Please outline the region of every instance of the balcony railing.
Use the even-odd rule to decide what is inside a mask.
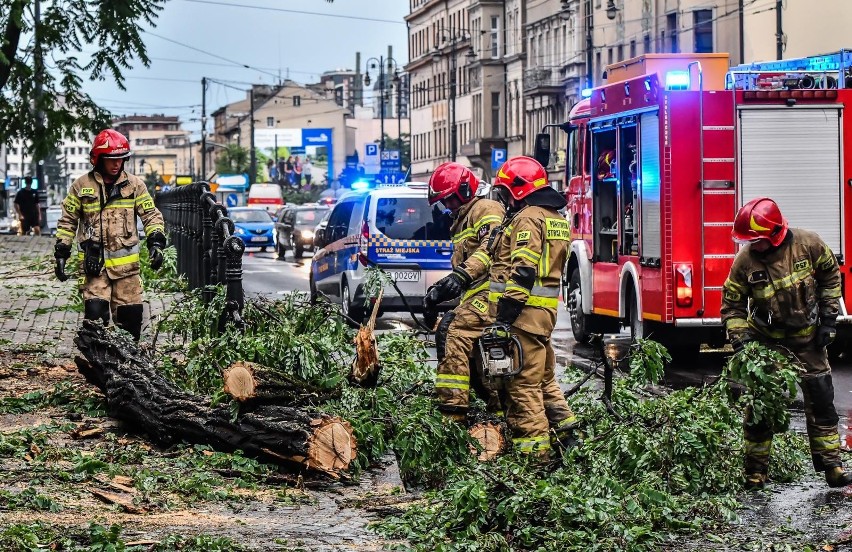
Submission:
[[[524,70],[524,88],[527,90],[544,87],[560,87],[562,79],[559,66],[538,66]]]

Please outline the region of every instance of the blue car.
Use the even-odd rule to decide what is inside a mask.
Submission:
[[[243,208],[232,208],[228,210],[228,217],[235,223],[235,235],[241,239],[246,247],[260,247],[262,251],[266,251],[267,247],[275,247],[274,234],[275,224],[265,208],[261,207],[245,207]]]

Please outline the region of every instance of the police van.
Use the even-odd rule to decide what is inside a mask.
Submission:
[[[320,294],[341,305],[343,313],[361,323],[373,308],[365,298],[364,286],[367,266],[376,266],[384,270],[396,283],[409,305],[416,312],[422,312],[422,303],[428,287],[451,272],[452,243],[450,239],[451,218],[437,206],[430,206],[427,199],[428,187],[427,183],[407,183],[398,185],[384,185],[348,193],[340,198],[330,214],[327,225],[317,240],[320,248],[313,257],[309,280],[311,300],[315,302]],[[393,286],[387,285],[384,291],[379,311],[407,311],[404,302]]]

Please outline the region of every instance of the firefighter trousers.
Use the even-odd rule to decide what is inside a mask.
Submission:
[[[549,432],[549,423],[545,409],[544,390],[545,376],[549,372],[548,359],[549,337],[535,335],[513,326],[512,332],[519,339],[523,354],[523,366],[519,374],[506,380],[503,393],[505,400],[507,425],[511,428],[513,445],[516,449],[523,453],[547,455],[551,447]],[[553,395],[552,387],[549,387],[549,395]],[[559,402],[551,399],[551,405]],[[555,360],[550,364],[555,368]]]
[[[129,305],[141,305],[143,300],[141,279],[138,274],[118,279],[112,279],[107,276],[106,270],[102,270],[99,276],[91,277],[81,274],[78,281],[82,295],[84,301],[99,299],[109,302],[114,317],[117,307]]]
[[[445,316],[453,316],[446,333],[443,358],[439,359],[435,386],[439,410],[449,415],[460,417],[465,415],[469,406],[471,388],[486,403],[489,411],[498,414],[502,414],[497,392],[485,383],[479,373],[471,368],[471,358],[474,353],[474,348],[484,329],[490,324],[487,307],[487,294],[485,301],[478,295],[467,300],[455,308],[453,312]]]
[[[551,340],[547,338],[546,343],[546,364],[542,388],[544,409],[551,430],[556,440],[558,440],[574,429],[576,425],[576,417],[567,402],[555,376],[556,368],[556,359]]]
[[[775,343],[763,343],[784,354],[793,353],[805,370],[801,377],[800,385],[805,405],[806,422],[812,461],[815,470],[821,472],[834,467],[842,466],[840,455],[840,440],[838,432],[839,418],[834,406],[834,391],[826,348],[817,348],[812,342],[801,345],[785,347]],[[751,411],[746,411],[744,425],[745,473],[768,473],[773,434],[776,430],[765,423],[753,423]]]

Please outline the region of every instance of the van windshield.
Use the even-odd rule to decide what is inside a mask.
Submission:
[[[378,198],[375,215],[375,225],[387,238],[405,240],[446,240],[450,239],[449,229],[452,221],[436,206],[430,207],[426,198]]]

